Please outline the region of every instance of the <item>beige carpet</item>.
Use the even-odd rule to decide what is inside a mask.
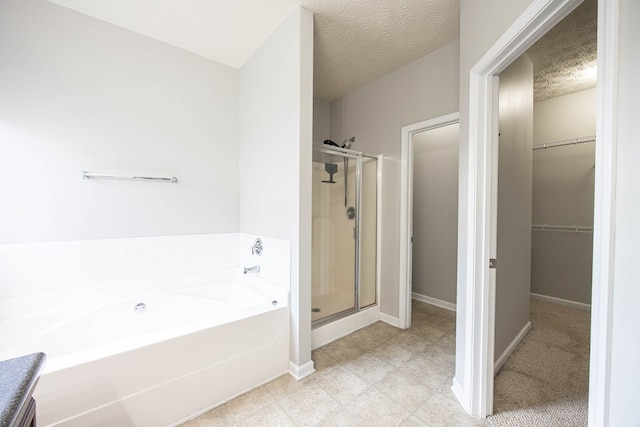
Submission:
[[[531,300],[531,330],[495,378],[494,395],[494,414],[488,418],[495,427],[507,426],[511,427],[524,426],[586,426],[588,414],[588,385],[589,361],[590,313],[536,300]]]

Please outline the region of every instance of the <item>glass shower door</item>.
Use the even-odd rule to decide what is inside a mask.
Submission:
[[[357,213],[359,193],[357,184],[360,172],[357,156],[327,150],[323,152],[314,150],[312,178],[313,183],[312,197],[312,320],[315,324],[336,318],[357,310],[358,306],[356,286],[358,273],[357,269],[358,243],[357,237],[358,217]]]

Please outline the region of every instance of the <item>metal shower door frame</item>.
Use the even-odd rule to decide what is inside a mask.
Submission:
[[[354,231],[355,236],[354,279],[354,307],[324,317],[312,322],[312,327],[317,327],[358,312],[360,311],[360,275],[361,277],[360,266],[361,243],[360,234],[361,214],[362,192],[362,160],[363,156],[375,158],[377,161],[377,157],[365,155],[364,153],[344,148],[334,147],[330,147],[318,144],[313,146],[313,150],[326,154],[335,155],[348,159],[352,159],[356,160],[356,166],[355,207],[356,211]],[[377,290],[376,292],[376,301],[377,299]]]

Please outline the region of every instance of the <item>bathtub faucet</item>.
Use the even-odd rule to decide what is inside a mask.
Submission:
[[[244,267],[244,274],[246,274],[252,272],[259,273],[260,271],[260,265],[254,265],[256,266],[248,267]]]

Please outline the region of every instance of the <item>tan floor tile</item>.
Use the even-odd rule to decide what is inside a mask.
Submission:
[[[366,327],[365,329],[378,335],[382,337],[386,340],[391,339],[401,333],[403,330],[382,321],[378,321]]]
[[[314,363],[314,367],[317,373],[337,367],[340,364],[337,360],[330,356],[321,349],[316,350],[312,351],[312,359]]]
[[[420,381],[434,388],[436,388],[449,379],[452,373],[451,371],[427,359],[417,356],[400,367],[399,369],[413,376]]]
[[[421,355],[424,358],[430,360],[439,365],[451,371],[455,370],[455,352],[446,347],[440,345],[436,342],[428,347]]]
[[[344,366],[351,371],[370,384],[374,384],[384,378],[387,374],[395,369],[392,365],[371,354],[367,353],[355,360],[345,364]]]
[[[385,342],[373,349],[369,353],[376,356],[395,367],[399,367],[405,363],[415,355],[407,350],[406,350],[399,346],[389,342]]]
[[[431,426],[447,426],[456,427],[479,426],[483,423],[483,420],[473,417],[467,415],[457,401],[452,400],[439,393],[437,393],[428,400],[425,404],[415,411],[415,416],[426,422]]]
[[[396,370],[387,375],[384,379],[375,386],[380,392],[390,398],[410,411],[414,411],[428,400],[428,399],[437,392],[432,388],[417,379],[413,376],[399,370]]]
[[[337,402],[322,389],[317,384],[311,383],[302,388],[294,394],[285,397],[279,401],[280,405],[293,421],[301,426],[315,426],[331,412],[338,410],[340,406]]]
[[[340,363],[344,363],[356,359],[363,354],[365,351],[351,341],[346,341],[346,337],[328,344],[322,347],[322,352],[331,357]]]
[[[431,316],[425,322],[430,326],[440,330],[448,333],[455,332],[456,325],[455,322],[455,318],[451,318],[450,315],[446,315],[443,313],[439,313]]]
[[[372,388],[367,391],[344,407],[359,421],[358,425],[367,426],[382,426],[386,427],[399,425],[411,414],[408,410],[377,390]]]
[[[316,383],[319,386],[333,398],[341,404],[343,405],[353,399],[369,387],[368,383],[344,367],[339,367],[329,372],[317,380]]]
[[[425,322],[435,313],[424,311],[425,312],[418,311],[413,311],[412,314],[412,324],[421,322]]]
[[[410,327],[410,332],[419,336],[428,341],[433,342],[438,340],[443,337],[446,333],[445,331],[436,328],[430,325],[430,321],[428,319],[427,321],[414,324]]]
[[[275,402],[263,408],[256,413],[240,422],[238,427],[253,427],[258,426],[263,427],[295,427],[296,425],[289,417],[284,410],[280,407],[278,403]]]
[[[427,427],[432,425],[422,420],[414,415],[406,419],[401,425],[401,427]]]
[[[316,378],[315,373],[299,381],[295,380],[290,374],[285,374],[264,385],[267,391],[277,400],[296,392],[308,384],[313,382]]]
[[[350,342],[364,350],[368,351],[376,347],[385,341],[385,338],[366,329],[362,329],[351,334],[344,338],[345,342]]]
[[[403,348],[415,354],[419,354],[426,350],[429,343],[421,337],[411,332],[407,331],[403,331],[402,333],[393,338],[390,342]]]
[[[415,300],[412,300],[412,315],[414,312],[418,312],[429,313],[431,314],[438,313],[445,310],[441,308],[434,305],[429,304]]]
[[[359,420],[344,409],[342,409],[335,412],[331,413],[324,419],[318,424],[318,427],[352,427],[362,425]]]
[[[266,390],[266,386],[261,386],[230,401],[204,414],[197,419],[190,422],[186,426],[193,427],[212,427],[236,425],[244,419],[274,401],[273,396]]]
[[[440,346],[448,348],[453,353],[455,353],[456,341],[456,337],[455,332],[452,332],[447,334],[441,338],[437,341],[436,340],[436,344],[440,345]]]

